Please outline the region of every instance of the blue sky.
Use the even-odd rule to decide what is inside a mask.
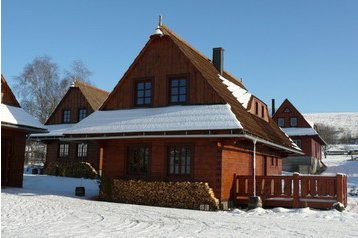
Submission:
[[[73,60],[81,59],[93,73],[91,80],[97,87],[111,91],[143,47],[156,27],[159,15],[163,15],[163,23],[205,55],[211,58],[212,48],[222,46],[225,50],[224,68],[238,78],[242,78],[245,85],[251,92],[270,105],[272,97],[276,99],[276,107],[287,97],[302,113],[323,112],[358,112],[358,0],[309,0],[293,1],[281,0],[227,1],[201,0],[161,1],[70,0],[2,0],[1,19],[1,71],[11,86],[15,85],[13,78],[21,73],[25,65],[31,62],[37,56],[49,56],[63,70],[68,68]]]

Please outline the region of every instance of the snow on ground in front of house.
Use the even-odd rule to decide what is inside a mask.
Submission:
[[[256,209],[249,211],[237,209],[230,211],[209,212],[134,205],[103,202],[88,200],[98,194],[98,183],[94,180],[87,180],[39,175],[24,175],[24,188],[8,188],[2,189],[1,198],[1,236],[6,237],[355,237],[358,233],[358,197],[349,197],[347,209],[342,213],[335,210],[293,209],[278,208],[270,209]],[[329,170],[336,168],[336,172],[349,172],[350,185],[358,185],[357,180],[350,178],[356,178],[357,169],[350,173],[350,168],[358,166],[358,161],[348,161],[346,156],[330,156],[323,161],[329,166]],[[75,187],[83,185],[86,189],[86,198],[74,197]]]

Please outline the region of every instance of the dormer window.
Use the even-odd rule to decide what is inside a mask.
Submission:
[[[145,80],[147,81],[140,81],[136,83],[135,89],[136,93],[135,102],[136,106],[150,106],[152,103],[152,82],[149,80]]]
[[[62,116],[63,120],[62,119],[63,123],[70,123],[71,121],[71,111],[69,109],[65,109],[64,111],[63,109],[63,118]]]
[[[171,79],[170,82],[170,104],[183,104],[187,102],[187,80],[185,79]]]

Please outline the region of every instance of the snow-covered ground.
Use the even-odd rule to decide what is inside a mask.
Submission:
[[[94,180],[86,180],[38,175],[24,175],[24,188],[8,188],[2,189],[1,198],[1,237],[357,237],[358,231],[358,197],[349,197],[349,204],[346,210],[342,213],[335,210],[323,211],[306,208],[302,209],[286,209],[282,208],[268,209],[257,209],[249,211],[236,209],[232,211],[207,212],[188,210],[111,203],[89,200],[98,194],[98,183]],[[328,172],[348,172],[350,186],[358,186],[358,161],[347,161],[348,157],[344,156],[330,156],[324,161],[329,167]],[[86,189],[86,197],[82,198],[74,196],[75,187],[83,185]]]

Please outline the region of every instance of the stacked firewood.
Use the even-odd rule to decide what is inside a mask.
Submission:
[[[197,182],[161,182],[156,181],[152,182],[136,180],[116,180],[111,181],[111,198],[109,199],[108,198],[108,194],[103,194],[106,198],[115,202],[157,206],[193,209],[199,209],[203,207],[209,208],[209,210],[217,210],[219,201],[215,197],[214,193],[207,183]]]

